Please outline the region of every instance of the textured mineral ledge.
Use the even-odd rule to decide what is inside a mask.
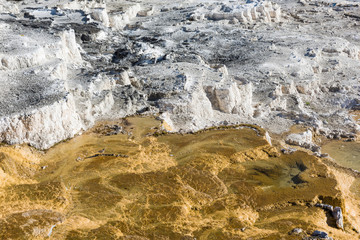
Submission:
[[[193,131],[211,126],[240,123],[257,124],[274,133],[284,132],[295,123],[305,124],[315,132],[329,137],[355,139],[360,124],[350,115],[360,110],[359,83],[359,3],[351,1],[203,1],[137,1],[56,1],[10,1],[0,0],[0,87],[0,141],[10,143],[26,143],[41,149],[46,149],[91,127],[97,120],[119,118],[134,114],[159,114],[167,123],[171,131]]]

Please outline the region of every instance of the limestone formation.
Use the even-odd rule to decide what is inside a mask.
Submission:
[[[359,236],[359,197],[357,192],[359,172],[338,165],[320,151],[319,142],[326,138],[356,142],[360,127],[360,67],[359,1],[325,0],[121,0],[0,0],[0,142],[16,145],[0,147],[0,238],[109,239],[116,238],[141,239],[280,239],[329,239],[349,239]],[[314,205],[326,210],[326,220],[324,211],[312,207],[317,198],[324,203]],[[123,118],[131,115],[151,115],[149,118]],[[295,123],[308,130],[300,133]],[[283,144],[282,155],[276,148]],[[310,155],[301,147],[315,152]],[[167,130],[182,134],[166,134]]]
[[[287,136],[286,141],[287,144],[294,145],[306,148],[307,149],[309,149],[314,152],[320,152],[320,147],[313,143],[312,136],[313,138],[313,134],[311,130],[307,130],[307,131],[302,133],[296,134],[289,134],[291,135]]]
[[[358,109],[359,101],[358,91],[360,70],[358,66],[360,50],[356,13],[359,6],[358,2],[328,1],[216,1],[162,1],[104,1],[56,0],[43,1],[26,0],[20,1],[0,1],[0,27],[2,40],[0,44],[1,106],[0,140],[10,143],[28,143],[39,148],[48,148],[53,144],[82,132],[92,126],[97,120],[118,118],[137,113],[158,114],[173,131],[195,131],[206,127],[219,125],[225,121],[229,124],[244,123],[259,124],[271,133],[281,133],[288,130],[291,125],[298,123],[307,125],[317,133],[332,138],[345,138],[354,140],[360,127],[348,112]],[[288,142],[319,152],[319,148],[311,142],[299,142],[295,136],[289,136]]]

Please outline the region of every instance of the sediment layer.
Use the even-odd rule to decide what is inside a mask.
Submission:
[[[326,164],[321,159],[302,151],[297,151],[291,154],[281,154],[277,148],[269,145],[263,133],[251,128],[234,128],[214,129],[191,134],[161,134],[155,137],[154,132],[161,130],[160,122],[150,118],[129,118],[124,120],[98,124],[90,131],[69,141],[58,144],[44,154],[26,146],[1,146],[0,236],[5,239],[204,239],[314,239],[314,234],[326,234],[334,239],[358,239],[358,220],[360,195],[352,190],[359,185],[356,176]],[[327,208],[341,213],[341,229],[332,213]]]

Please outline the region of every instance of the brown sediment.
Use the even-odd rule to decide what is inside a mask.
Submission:
[[[57,145],[43,154],[25,146],[18,147],[4,146],[0,149],[1,154],[0,223],[0,238],[27,239],[76,239],[282,239],[300,239],[316,230],[326,231],[335,239],[350,239],[360,236],[356,232],[359,194],[352,190],[359,185],[359,179],[305,152],[299,151],[289,155],[280,154],[276,148],[269,145],[263,136],[264,130],[251,126],[225,127],[188,134],[164,134],[153,136],[161,127],[161,123],[155,119],[138,117],[115,122],[101,123],[83,135]],[[317,201],[342,207],[345,217],[345,231],[337,229],[325,211],[314,206]],[[302,235],[288,235],[296,227],[304,229]]]

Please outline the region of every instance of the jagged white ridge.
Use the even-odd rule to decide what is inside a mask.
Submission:
[[[219,21],[220,20],[232,20],[236,19],[242,23],[268,22],[279,22],[281,19],[281,9],[279,5],[268,1],[255,1],[255,2],[244,4],[235,3],[229,4],[223,4],[219,6],[214,9],[207,10],[206,8],[201,8],[197,10],[192,14],[191,19],[196,20],[200,20],[205,18],[211,20]]]
[[[47,35],[48,40],[38,41],[26,32],[20,35],[15,32],[13,34],[7,25],[2,25],[3,34],[8,34],[8,37],[22,41],[24,43],[19,47],[19,42],[15,42],[3,47],[11,50],[13,45],[16,50],[6,51],[1,55],[0,75],[15,74],[15,79],[8,77],[3,77],[4,84],[8,84],[13,81],[20,86],[25,82],[31,81],[30,76],[36,81],[28,84],[35,84],[39,92],[33,92],[34,96],[39,96],[48,94],[58,96],[39,107],[30,107],[24,106],[27,110],[6,115],[0,116],[0,140],[11,144],[20,143],[27,143],[41,149],[45,149],[64,139],[70,138],[86,128],[76,109],[75,102],[72,94],[66,94],[67,78],[68,66],[75,67],[83,62],[78,45],[75,40],[75,35],[73,30],[63,31],[59,37]],[[37,84],[42,84],[39,79],[46,79],[41,81],[50,82],[54,82],[54,89],[43,89]],[[64,94],[62,98],[59,98],[58,94]],[[25,95],[30,93],[19,93]],[[28,77],[26,72],[30,72]],[[35,78],[39,78],[38,83]],[[18,76],[15,72],[19,72]]]
[[[19,13],[19,9],[17,5],[16,4],[9,1],[4,0],[0,0],[0,13],[10,13],[17,14]]]
[[[119,30],[123,28],[129,23],[130,23],[131,19],[137,16],[138,12],[142,11],[141,10],[141,8],[140,4],[135,4],[133,5],[128,7],[125,11],[126,12],[113,12],[109,14],[110,27],[114,29],[115,30]]]
[[[11,144],[16,144],[27,143],[39,149],[47,149],[58,142],[71,137],[78,133],[85,128],[83,123],[76,111],[73,97],[70,94],[66,99],[56,102],[51,105],[40,108],[27,113],[17,114],[10,116],[0,118],[0,141],[1,141]]]

